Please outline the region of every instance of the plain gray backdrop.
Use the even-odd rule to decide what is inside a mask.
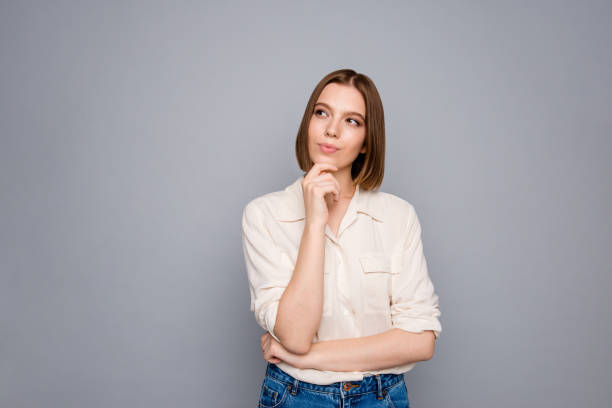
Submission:
[[[295,136],[309,95],[323,75],[343,67],[370,75],[378,88],[385,106],[387,143],[385,179],[381,189],[410,201],[419,213],[430,274],[440,298],[442,331],[433,360],[419,363],[405,377],[412,407],[601,407],[611,400],[610,374],[611,298],[612,118],[612,3],[591,1],[443,2],[63,2],[2,1],[0,8],[0,270],[0,407],[256,407],[265,367],[259,343],[262,332],[252,316],[241,242],[241,216],[245,203],[260,195],[286,187],[300,174],[295,157]]]

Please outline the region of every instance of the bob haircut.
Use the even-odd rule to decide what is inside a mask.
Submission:
[[[376,87],[371,79],[364,74],[358,73],[351,69],[340,69],[327,74],[316,86],[309,99],[299,128],[296,140],[296,155],[299,166],[303,171],[308,172],[314,164],[310,158],[308,150],[308,130],[316,102],[326,85],[333,83],[355,87],[364,98],[366,110],[365,119],[366,134],[364,142],[366,149],[366,153],[360,153],[352,163],[351,174],[354,186],[359,185],[361,190],[377,190],[382,183],[384,175],[385,147],[385,135],[384,114],[382,102]]]

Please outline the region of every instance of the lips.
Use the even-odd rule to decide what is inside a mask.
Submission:
[[[328,153],[332,153],[338,150],[338,148],[330,144],[322,143],[321,142],[320,146],[323,151]]]

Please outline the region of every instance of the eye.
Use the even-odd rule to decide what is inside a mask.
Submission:
[[[361,125],[360,122],[352,118],[348,118],[349,122],[351,120],[355,122],[356,126],[360,126]]]
[[[326,112],[320,109],[315,109],[315,115],[318,115],[319,112]]]

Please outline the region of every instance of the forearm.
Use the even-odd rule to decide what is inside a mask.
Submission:
[[[433,354],[434,340],[432,331],[425,331],[421,333],[412,333],[397,328],[393,328],[385,332],[370,336],[355,338],[323,341],[312,344],[309,352],[304,355],[300,364],[300,368],[312,368],[321,370],[342,371],[361,371],[380,370],[419,361],[429,360]]]
[[[325,248],[324,226],[307,224],[303,232],[295,268],[292,277],[279,302],[274,331],[283,346],[293,353],[300,354],[307,353],[320,324],[323,302],[323,275]]]

